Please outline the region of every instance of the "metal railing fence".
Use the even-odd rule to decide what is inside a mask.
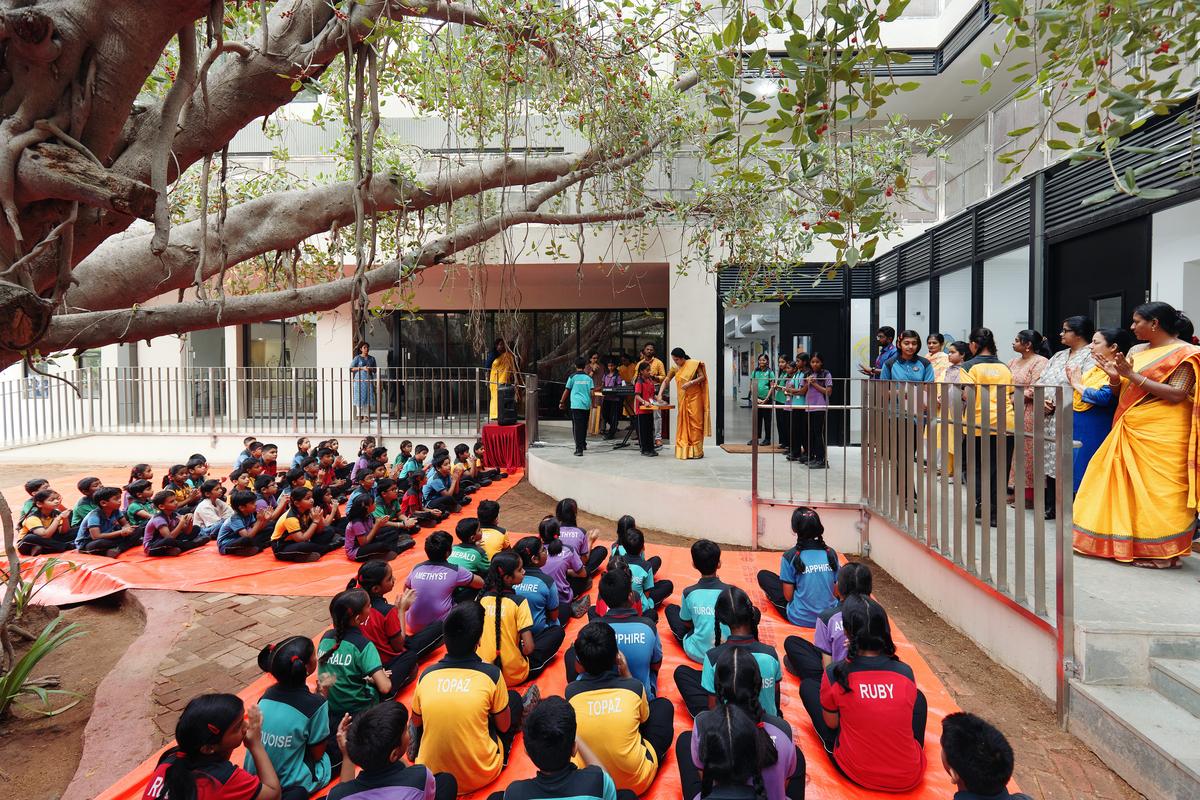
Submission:
[[[0,447],[15,447],[92,434],[239,434],[250,429],[260,435],[362,433],[417,436],[475,436],[490,419],[489,370],[475,367],[380,369],[366,379],[346,368],[257,367],[106,367],[64,371],[51,378],[40,375],[0,382]],[[521,375],[517,386],[532,399],[518,404],[518,414],[536,431],[536,376]]]

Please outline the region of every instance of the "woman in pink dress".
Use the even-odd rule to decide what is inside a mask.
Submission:
[[[1024,430],[1026,434],[1032,434],[1035,422],[1042,420],[1042,414],[1036,414],[1032,403],[1034,388],[1048,363],[1048,359],[1040,353],[1044,339],[1036,330],[1022,330],[1016,334],[1012,347],[1018,355],[1007,364],[1013,375],[1014,384],[1024,388]],[[1026,508],[1032,500],[1033,472],[1033,442],[1031,437],[1027,435],[1022,437],[1024,444],[1024,491]],[[1015,490],[1015,464],[1008,478],[1008,491],[1011,499]]]

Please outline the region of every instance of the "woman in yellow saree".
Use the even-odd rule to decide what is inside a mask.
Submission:
[[[490,367],[488,388],[489,392],[489,419],[497,419],[499,415],[498,398],[498,386],[514,384],[517,368],[515,358],[503,339],[497,339],[495,343],[496,356],[492,362]]]
[[[705,436],[711,434],[711,424],[706,369],[702,361],[690,359],[682,348],[674,348],[670,354],[674,364],[659,389],[658,398],[661,403],[664,389],[674,377],[678,389],[675,458],[682,460],[703,458],[703,441]]]
[[[1118,352],[1099,362],[1119,399],[1112,429],[1091,460],[1074,502],[1074,550],[1079,553],[1147,567],[1168,568],[1179,566],[1180,558],[1190,553],[1200,491],[1200,405],[1197,401],[1196,383],[1200,368],[1200,348],[1176,339],[1183,316],[1166,303],[1152,302],[1136,307],[1131,328],[1136,337],[1150,346],[1126,358]]]

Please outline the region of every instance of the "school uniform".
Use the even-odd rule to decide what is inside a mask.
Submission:
[[[419,765],[407,766],[400,760],[380,770],[362,770],[354,780],[333,787],[325,800],[416,800],[454,800],[457,785],[453,777],[445,774],[436,776],[426,767]]]
[[[233,515],[233,509],[223,500],[214,500],[206,498],[198,503],[193,513],[193,524],[196,529],[210,536],[215,536],[224,522]]]
[[[840,602],[824,611],[818,616],[812,642],[798,636],[788,636],[784,642],[784,663],[787,669],[800,679],[800,698],[810,714],[820,713],[819,697],[821,680],[824,669],[823,655],[831,657],[831,664],[845,659],[847,651],[842,616],[842,608]]]
[[[507,688],[500,669],[473,654],[463,657],[447,656],[423,671],[417,682],[411,705],[412,713],[423,718],[416,762],[436,773],[449,773],[456,779],[459,793],[469,793],[481,788],[496,779],[503,768],[512,739],[519,728],[522,706],[520,695]],[[505,710],[510,708],[511,724],[506,733],[493,732],[491,717]]]
[[[575,550],[564,545],[558,554],[548,554],[547,562],[542,568],[543,572],[554,579],[558,592],[560,607],[571,603],[575,596],[575,587],[579,581],[583,581],[583,592],[589,584],[585,579],[576,579],[569,576],[568,571],[577,572],[583,568],[582,562]]]
[[[618,648],[625,657],[631,676],[644,685],[649,701],[657,697],[657,673],[653,666],[661,663],[663,656],[661,642],[654,621],[641,615],[637,609],[627,608],[609,609],[604,615],[594,620],[610,625],[616,636]],[[564,654],[564,663],[568,684],[582,676],[576,669],[576,656],[573,646]]]
[[[21,538],[17,545],[18,552],[28,556],[33,547],[39,547],[44,554],[60,553],[75,549],[75,534],[69,527],[64,526],[52,536],[46,536],[35,531],[47,529],[59,515],[58,511],[44,517],[36,510],[23,516],[20,526]]]
[[[294,456],[291,463],[291,468],[296,468],[300,467],[303,461],[308,457],[308,453],[298,451]]]
[[[489,561],[499,552],[510,547],[510,543],[506,529],[496,526],[480,528],[481,540],[480,545],[488,557]]]
[[[460,502],[459,496],[442,494],[451,488],[452,482],[450,476],[443,476],[435,472],[427,481],[423,488],[423,501],[426,508],[445,511],[451,513],[457,511]]]
[[[149,556],[167,556],[194,549],[208,543],[210,539],[193,524],[191,529],[174,537],[169,537],[163,534],[179,525],[181,515],[175,514],[166,515],[160,512],[145,524],[142,542],[144,553]]]
[[[261,740],[285,794],[290,790],[297,794],[303,791],[306,797],[327,785],[333,776],[329,755],[325,754],[315,762],[309,759],[308,748],[322,744],[330,735],[327,700],[306,687],[286,688],[275,683],[265,691],[258,704],[263,716]],[[247,752],[244,757],[243,768],[252,775],[257,775],[252,756]]]
[[[538,772],[534,778],[514,781],[502,792],[503,800],[597,800],[617,800],[618,794],[612,778],[599,766],[591,765],[580,768],[570,762],[565,768],[552,773]]]
[[[548,613],[559,609],[560,604],[558,591],[554,580],[539,569],[531,567],[525,570],[525,577],[521,583],[513,586],[514,592],[527,602],[533,619],[533,631],[535,635],[548,627],[562,626],[561,612],[558,620],[548,619]]]
[[[77,529],[85,517],[93,511],[97,510],[98,506],[90,497],[81,497],[71,511],[70,525],[73,529]]]
[[[236,512],[223,522],[217,534],[217,542],[218,552],[223,555],[251,554],[266,549],[270,544],[272,529],[270,525],[264,525],[260,531],[252,537],[242,535],[256,524],[259,511],[247,516]]]
[[[315,532],[311,539],[304,541],[292,541],[292,536],[303,531],[311,524],[311,520],[302,521],[293,509],[276,522],[271,537],[271,548],[276,559],[284,561],[296,560],[300,557],[315,553],[322,555],[342,546],[335,533],[327,527]]]
[[[420,492],[415,489],[409,489],[404,492],[400,502],[400,511],[403,516],[415,519],[422,525],[429,527],[435,526],[437,519],[433,512],[425,510]]]
[[[602,767],[611,777],[618,790],[629,790],[641,796],[650,788],[673,738],[673,705],[665,697],[649,700],[643,684],[636,679],[620,677],[615,669],[599,675],[588,673],[567,685],[564,697],[576,711],[577,735],[594,754]],[[585,766],[578,753],[572,761],[579,767]]]
[[[765,714],[760,727],[770,736],[777,753],[777,762],[762,771],[761,776],[767,800],[799,800],[804,797],[806,766],[804,756],[793,742],[792,727],[783,719],[775,715]],[[676,746],[677,760],[681,782],[682,795],[685,800],[698,800],[701,795],[702,783],[700,771],[702,767],[699,746],[709,726],[722,724],[720,717],[707,709],[696,717],[693,730],[681,733]]]
[[[856,784],[875,791],[904,792],[917,788],[927,767],[923,746],[927,715],[927,700],[917,688],[911,667],[886,655],[859,656],[848,664],[848,691],[836,681],[833,664],[824,672],[820,688],[820,708],[839,715],[839,727],[831,730],[824,722],[823,713],[811,715],[815,731],[840,771]]]
[[[461,543],[453,546],[451,554],[447,560],[449,564],[462,567],[481,577],[485,576],[490,568],[490,560],[485,552],[478,545]]]
[[[789,548],[782,556],[778,575],[767,570],[760,571],[757,577],[759,585],[773,605],[792,624],[803,627],[813,627],[819,614],[834,603],[833,586],[836,580],[836,567],[831,567],[830,561],[835,565],[839,562],[836,552],[814,542],[810,546]],[[782,584],[795,586],[791,602],[784,598]]]
[[[807,458],[808,438],[809,433],[806,409],[806,401],[807,389],[804,393],[787,395],[790,414],[789,431],[789,441],[781,443],[788,449],[790,457],[794,460]],[[797,372],[787,380],[786,384],[790,389],[797,390],[804,388],[805,373]]]
[[[255,800],[261,789],[260,778],[226,760],[193,765],[191,771],[196,783],[196,800]],[[171,748],[161,756],[142,796],[143,800],[164,800],[165,775],[168,768],[182,759],[177,749]]]
[[[726,651],[739,648],[750,652],[759,669],[762,681],[762,687],[759,694],[759,702],[766,713],[776,715],[780,713],[780,689],[783,676],[779,658],[774,648],[752,636],[732,635],[707,652],[703,664],[700,681],[701,687],[707,694],[716,695],[715,674],[715,666],[717,662]]]
[[[990,514],[992,523],[1003,508],[997,505],[996,480],[997,475],[1008,476],[1014,452],[1014,412],[1012,402],[1013,377],[1010,369],[995,356],[979,355],[964,363],[959,371],[959,383],[975,387],[975,430],[967,430],[965,436],[975,438],[975,460],[971,465],[975,490],[975,515],[981,517],[983,492],[988,493],[990,500]],[[997,405],[1003,408],[1007,432],[1003,442],[999,442],[998,429],[1000,412]],[[982,485],[983,465],[986,461],[991,463],[991,479],[987,488]],[[990,397],[985,406],[983,395],[985,386],[990,389]],[[983,436],[984,417],[988,419],[989,435]],[[997,398],[1002,392],[1005,397]],[[1004,453],[999,452],[1002,445]]]
[[[428,625],[416,631],[409,629],[406,622],[406,635],[403,649],[397,650],[392,647],[390,639],[400,632],[401,627],[398,609],[381,596],[371,594],[371,609],[367,619],[360,628],[364,634],[374,645],[385,668],[391,671],[393,694],[407,684],[416,675],[416,668],[421,658],[433,650],[442,640],[442,631],[440,622]]]
[[[576,371],[565,380],[565,387],[569,394],[569,406],[576,455],[581,455],[586,448],[586,440],[588,423],[592,404],[592,392],[594,385],[592,379],[585,373],[581,371]]]
[[[145,524],[152,517],[157,514],[157,510],[150,501],[131,500],[124,511],[126,518],[133,524]],[[148,516],[142,517],[139,512],[145,512]]]
[[[506,593],[499,598],[500,618],[500,641],[497,645],[495,618],[498,598],[493,594],[484,595],[480,600],[485,614],[484,629],[476,652],[481,659],[489,663],[494,663],[499,652],[505,682],[510,687],[516,686],[540,674],[557,653],[565,637],[565,630],[561,627],[549,627],[538,633],[533,633],[533,618],[528,602],[522,597],[513,593]],[[528,657],[521,652],[519,644],[520,634],[528,630],[533,636],[534,648]]]
[[[654,427],[658,414],[641,407],[636,415],[637,421],[637,432],[640,450],[644,454],[656,454]],[[635,395],[642,398],[643,402],[653,402],[655,397],[657,388],[652,380],[646,379],[640,379],[635,382]]]
[[[367,561],[371,556],[389,552],[398,552],[398,542],[400,535],[398,529],[386,527],[380,529],[370,542],[360,544],[360,539],[368,535],[374,526],[374,517],[366,520],[352,520],[347,522],[343,534],[343,546],[348,559],[358,562]]]
[[[142,540],[142,526],[135,527],[129,534],[116,538],[105,538],[93,539],[89,531],[94,527],[99,528],[100,534],[111,533],[125,526],[125,516],[118,510],[107,516],[97,507],[83,518],[76,531],[75,546],[79,552],[105,555],[114,550],[120,553],[137,546]]]
[[[827,447],[826,432],[828,421],[829,396],[814,388],[819,385],[829,389],[833,386],[832,376],[828,370],[823,370],[811,372],[805,402],[805,412],[808,429],[809,459],[809,466],[816,468],[824,468],[827,456]]]
[[[641,598],[643,612],[650,612],[652,619],[657,619],[657,613],[653,610],[673,592],[673,582],[669,580],[655,581],[654,572],[642,554],[635,556],[627,556],[626,560],[632,575],[634,592]]]
[[[715,576],[705,576],[694,585],[684,588],[679,606],[669,605],[664,608],[670,630],[683,647],[686,655],[695,662],[703,663],[705,655],[715,644],[715,604],[721,593],[733,588]],[[722,640],[729,638],[728,626],[721,625]],[[691,631],[685,623],[691,623]]]
[[[334,630],[326,631],[318,643],[319,675],[333,675],[334,681],[328,692],[329,731],[334,732],[345,714],[355,715],[375,705],[380,701],[380,696],[372,679],[374,673],[384,668],[378,649],[360,628],[355,627],[347,631],[343,639],[338,644]],[[336,735],[331,733],[327,741],[327,749],[330,754],[331,763],[341,763],[341,753],[336,740]],[[320,660],[328,651],[334,651],[328,659]]]
[[[564,545],[575,550],[586,567],[589,576],[595,575],[608,557],[608,549],[603,546],[592,547],[588,534],[582,528],[575,526],[562,526],[560,530],[560,539]]]
[[[414,566],[405,580],[404,587],[416,590],[416,597],[405,618],[406,628],[410,636],[421,632],[429,626],[439,626],[453,608],[453,596],[458,587],[469,586],[475,576],[466,568],[443,561],[425,561]]]

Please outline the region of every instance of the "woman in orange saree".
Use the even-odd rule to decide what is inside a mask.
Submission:
[[[711,425],[706,368],[702,361],[689,358],[682,348],[674,348],[670,354],[674,364],[660,387],[658,397],[661,403],[663,391],[673,377],[676,382],[678,390],[675,457],[681,460],[703,458],[703,445],[704,437],[711,434]]]
[[[1126,357],[1117,352],[1099,363],[1119,397],[1112,430],[1092,458],[1074,502],[1074,551],[1146,567],[1164,568],[1179,567],[1180,559],[1190,553],[1200,495],[1200,405],[1197,401],[1196,383],[1200,368],[1200,349],[1175,338],[1183,317],[1166,303],[1154,302],[1141,305],[1133,312],[1132,332],[1150,347]]]

